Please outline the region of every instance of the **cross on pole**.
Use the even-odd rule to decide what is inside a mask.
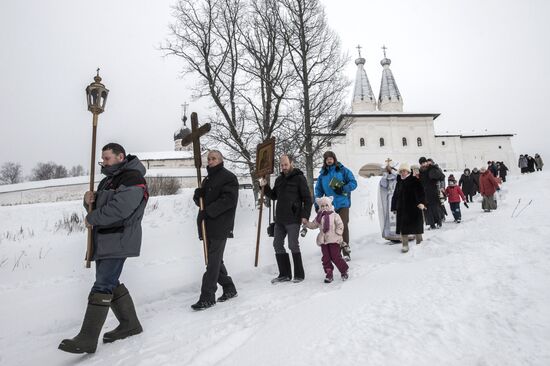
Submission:
[[[380,48],[382,48],[384,54],[384,58],[386,58],[386,51],[388,48],[384,45]]]
[[[183,114],[181,119],[185,126],[187,119],[186,113],[187,111],[187,107],[190,105],[186,102],[183,103],[185,104],[181,104],[182,110],[183,110]]]
[[[201,172],[202,163],[200,143],[200,137],[211,131],[211,125],[207,123],[199,127],[198,120],[198,116],[196,112],[191,113],[191,133],[182,139],[182,146],[186,146],[192,143],[193,145],[193,152],[196,171],[198,188],[201,188],[202,183]],[[205,264],[208,264],[207,243],[206,228],[204,220],[201,223],[201,227],[205,260]],[[203,197],[199,197],[199,202],[200,210],[204,211],[204,204]]]
[[[392,159],[388,157],[385,161],[388,166],[390,165],[390,162],[394,161]]]
[[[360,51],[362,47],[359,45],[356,47],[358,50],[359,58],[361,58],[361,54]]]

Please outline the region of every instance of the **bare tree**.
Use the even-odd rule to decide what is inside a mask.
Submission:
[[[284,8],[283,17],[286,40],[290,50],[291,62],[302,86],[296,91],[295,98],[299,101],[300,107],[294,122],[294,132],[298,142],[300,155],[305,155],[306,176],[311,188],[313,184],[313,167],[322,150],[326,147],[328,142],[346,126],[343,122],[338,130],[332,130],[332,124],[345,109],[346,90],[351,83],[343,74],[348,58],[342,54],[339,37],[329,28],[324,10],[319,0],[280,0]]]
[[[279,0],[248,1],[244,0],[180,0],[173,13],[177,20],[171,27],[172,37],[163,48],[166,52],[183,58],[185,65],[184,72],[198,74],[202,81],[195,91],[195,97],[209,96],[218,112],[208,118],[214,127],[208,137],[213,144],[223,146],[227,160],[245,165],[250,175],[254,178],[256,145],[273,136],[282,140],[287,131],[282,126],[286,123],[288,106],[286,95],[297,80],[290,63],[289,54],[279,14]],[[252,178],[256,193],[258,188]]]
[[[8,162],[5,162],[0,169],[0,184],[13,184],[18,183],[22,181],[22,167],[20,163]]]
[[[40,161],[32,171],[31,176],[31,180],[35,181],[44,180],[54,179],[59,178],[63,178],[68,176],[67,170],[64,166],[55,164],[54,162],[41,163]]]
[[[78,166],[73,166],[70,170],[69,175],[72,177],[82,176],[86,174],[84,169],[82,165],[76,165]]]

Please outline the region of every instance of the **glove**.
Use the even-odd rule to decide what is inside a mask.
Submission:
[[[467,202],[463,202],[465,207],[468,208],[469,208],[469,206]]]
[[[337,187],[333,189],[335,193],[339,195],[343,195],[344,191],[343,193],[343,188],[341,187]]]
[[[204,197],[204,193],[205,195],[204,188],[196,188],[194,192],[194,198],[196,197],[197,201],[199,197],[205,198]]]

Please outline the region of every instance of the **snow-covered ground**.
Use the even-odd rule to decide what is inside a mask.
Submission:
[[[242,190],[234,239],[228,241],[224,260],[240,292],[237,298],[202,312],[194,312],[188,307],[197,300],[204,268],[201,245],[196,236],[191,189],[177,196],[151,198],[144,221],[144,239],[141,258],[128,259],[122,278],[132,294],[145,331],[141,335],[106,345],[100,344],[95,354],[82,356],[57,351],[59,341],[78,332],[86,305],[87,295],[94,279],[94,269],[84,269],[85,233],[56,229],[58,223],[72,214],[83,215],[80,201],[0,207],[0,365],[15,365],[330,365],[550,365],[550,229],[548,218],[550,199],[550,174],[544,172],[513,178],[504,185],[498,211],[483,214],[479,202],[463,210],[463,223],[447,222],[441,230],[426,231],[424,243],[403,255],[399,245],[389,245],[380,236],[376,209],[377,179],[363,180],[353,197],[351,228],[352,257],[349,281],[324,284],[319,249],[314,243],[316,232],[310,232],[302,242],[307,280],[299,284],[287,283],[273,286],[268,281],[277,274],[270,239],[263,236],[259,268],[253,267],[257,212],[253,209],[251,191]],[[533,201],[516,219],[510,216],[519,199],[520,208]],[[110,313],[104,330],[115,326],[117,320]]]

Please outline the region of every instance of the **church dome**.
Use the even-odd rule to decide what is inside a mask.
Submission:
[[[174,134],[174,141],[177,140],[181,140],[190,134],[191,134],[191,130],[188,127],[184,126],[184,127],[177,130]]]

